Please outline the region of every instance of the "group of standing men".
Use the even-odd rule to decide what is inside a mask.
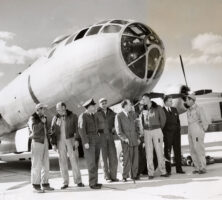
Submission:
[[[161,107],[151,100],[149,94],[145,93],[141,101],[142,107],[139,113],[135,113],[130,101],[128,99],[121,101],[122,112],[115,114],[111,109],[107,107],[107,99],[103,98],[99,100],[99,107],[96,111],[95,103],[92,98],[83,104],[86,110],[78,118],[77,115],[67,109],[65,103],[59,102],[56,106],[57,114],[53,117],[49,132],[45,111],[46,105],[40,103],[36,105],[36,111],[30,118],[29,125],[32,141],[32,159],[31,180],[34,190],[38,192],[43,192],[46,190],[55,190],[48,184],[49,172],[48,139],[50,139],[53,149],[59,153],[59,162],[61,174],[63,178],[63,185],[60,189],[65,189],[69,186],[68,163],[67,153],[68,153],[72,169],[74,182],[79,187],[84,187],[82,180],[79,166],[78,153],[79,140],[81,139],[88,170],[89,178],[89,185],[91,189],[99,189],[103,186],[98,181],[98,170],[100,151],[102,152],[102,164],[104,172],[104,178],[109,182],[114,182],[119,181],[117,178],[117,168],[118,162],[116,149],[114,141],[115,133],[120,137],[123,154],[123,169],[122,178],[125,183],[129,176],[134,180],[139,179],[138,169],[139,161],[139,154],[138,147],[141,142],[144,142],[147,162],[148,174],[149,179],[154,179],[154,166],[153,161],[154,149],[157,156],[158,166],[162,177],[168,177],[171,173],[171,150],[173,146],[177,173],[186,173],[182,170],[181,163],[181,147],[180,124],[179,116],[176,108],[172,107],[172,97],[168,96],[164,97],[164,108]],[[205,131],[208,125],[203,112],[195,103],[195,95],[189,95],[187,99],[187,104],[189,108],[187,113],[189,126],[189,131],[188,135],[190,144],[190,150],[195,168],[194,173],[206,173],[206,164],[203,140]]]

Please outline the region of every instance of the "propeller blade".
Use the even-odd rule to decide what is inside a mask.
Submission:
[[[153,92],[149,94],[150,98],[151,99],[156,98],[160,98],[164,99],[165,96],[170,96],[174,99],[175,98],[182,98],[186,96],[185,94],[181,93],[174,93],[170,94],[158,93]]]
[[[185,81],[187,88],[188,86],[186,76],[183,63],[182,58],[182,57],[183,56],[179,55],[182,69]]]
[[[212,90],[210,89],[204,89],[200,90],[194,91],[194,94],[197,95],[202,95],[210,93],[212,93]]]

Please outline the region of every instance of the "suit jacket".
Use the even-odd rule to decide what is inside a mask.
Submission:
[[[165,107],[163,107],[164,113],[165,111],[166,118],[166,122],[164,127],[163,130],[164,134],[166,132],[176,131],[180,132],[180,121],[178,112],[176,108],[174,107],[170,107],[171,111],[170,113]]]
[[[115,127],[117,134],[122,141],[126,139],[127,137],[129,140],[129,145],[132,146],[138,146],[139,132],[137,126],[136,118],[136,114],[134,112],[130,112],[128,118],[124,112],[123,112],[116,114],[115,123]]]
[[[78,121],[79,134],[80,134],[82,141],[83,144],[89,143],[89,138],[94,135],[97,135],[98,133],[97,123],[96,122],[95,115],[91,115],[87,112],[86,111],[80,115]]]

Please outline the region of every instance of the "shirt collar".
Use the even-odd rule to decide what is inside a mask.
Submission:
[[[171,107],[169,107],[164,105],[164,106],[167,111],[170,110],[171,112]]]
[[[128,112],[127,114],[127,112],[123,110],[123,112],[128,118],[129,114]]]
[[[197,106],[198,105],[194,104],[188,109],[191,110],[192,110],[196,108]]]

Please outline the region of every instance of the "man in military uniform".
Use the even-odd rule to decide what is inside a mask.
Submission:
[[[196,98],[194,94],[190,94],[187,98],[186,103],[189,108],[187,111],[188,127],[188,137],[190,149],[191,156],[194,164],[194,168],[195,168],[193,172],[194,174],[197,173],[202,174],[206,173],[206,162],[205,153],[204,140],[205,132],[207,129],[209,124],[207,120],[204,112],[202,108],[198,106],[195,102]]]
[[[103,163],[104,177],[108,182],[114,182],[118,181],[117,176],[117,164],[118,166],[117,154],[115,145],[114,140],[115,129],[114,126],[115,114],[111,109],[107,107],[107,99],[103,98],[102,97],[99,101],[99,107],[95,115],[98,127],[98,131],[100,135],[101,146]]]
[[[35,108],[36,112],[31,116],[28,123],[30,131],[30,138],[32,139],[31,150],[32,155],[31,174],[31,182],[33,186],[34,191],[39,193],[43,193],[46,189],[50,191],[55,189],[51,187],[50,186],[48,181],[49,177],[49,164],[48,143],[48,132],[47,119],[45,115],[45,113],[47,106],[43,104],[39,103],[40,104],[37,104]]]
[[[77,138],[78,140],[78,120],[77,115],[76,115],[72,112],[70,110],[66,109],[66,104],[62,102],[58,102],[60,103],[57,103],[56,108],[57,114],[53,117],[51,127],[51,140],[52,146],[55,151],[58,149],[59,157],[59,162],[61,174],[63,178],[63,185],[60,189],[64,189],[68,188],[69,182],[68,166],[68,162],[67,153],[68,153],[70,161],[72,168],[74,183],[79,187],[84,187],[84,184],[82,182],[80,170],[79,166],[78,153],[78,146],[79,144]]]
[[[180,121],[178,112],[176,108],[172,106],[173,100],[171,96],[166,96],[164,99],[164,105],[163,109],[165,113],[166,117],[166,122],[163,129],[164,141],[164,153],[166,160],[167,158],[166,165],[166,170],[169,176],[171,173],[171,154],[172,146],[174,152],[176,167],[176,173],[184,174],[185,173],[182,169],[181,158],[181,142],[180,125]]]
[[[96,104],[93,99],[91,99],[87,101],[82,105],[86,108],[86,111],[79,116],[78,124],[79,128],[79,133],[81,137],[85,156],[87,164],[89,176],[89,185],[91,189],[101,189],[102,185],[98,183],[98,168],[100,153],[100,137],[98,131],[97,125],[94,113],[95,113],[95,106]]]

